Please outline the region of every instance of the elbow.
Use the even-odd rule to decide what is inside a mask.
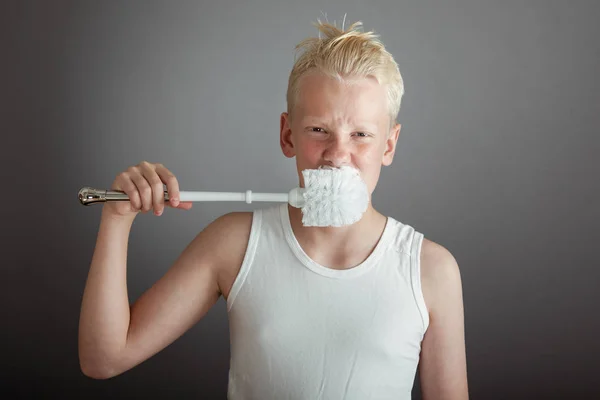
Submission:
[[[83,374],[89,378],[97,380],[105,380],[113,377],[115,375],[112,375],[102,370],[90,368],[83,368],[82,366],[81,370]]]
[[[81,372],[86,376],[93,379],[100,380],[104,380],[112,378],[122,373],[114,367],[112,363],[80,355],[79,362]]]
[[[95,368],[88,366],[81,365],[81,370],[83,374],[84,375],[89,378],[97,380],[103,380],[108,379],[112,377],[106,370]]]
[[[88,377],[93,379],[100,380],[104,380],[109,379],[118,375],[119,373],[108,367],[91,363],[84,363],[80,362],[80,368],[83,374]]]
[[[103,345],[89,341],[84,340],[80,337],[78,348],[79,366],[82,373],[87,377],[98,380],[104,380],[112,378],[122,373],[120,351],[111,346]]]

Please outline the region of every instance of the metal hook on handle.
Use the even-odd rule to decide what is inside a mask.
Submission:
[[[129,197],[125,192],[117,190],[112,190],[98,189],[90,187],[84,187],[79,190],[78,194],[78,198],[81,204],[87,206],[99,203],[103,203],[107,201],[129,201]],[[168,201],[169,199],[167,190],[165,193],[165,200]]]

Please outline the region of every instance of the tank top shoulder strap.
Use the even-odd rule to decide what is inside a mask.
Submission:
[[[235,299],[241,288],[252,266],[259,240],[263,222],[265,210],[261,209],[253,210],[251,229],[245,254],[240,269],[236,278],[235,279],[227,299],[227,310],[230,311],[234,303]]]
[[[394,219],[390,219],[393,221],[396,230],[393,245],[395,250],[399,253],[405,255],[404,259],[407,260],[408,265],[403,266],[410,275],[409,279],[411,284],[414,299],[420,312],[423,326],[425,332],[429,324],[429,316],[422,290],[421,279],[421,266],[420,257],[424,235],[420,232],[416,231],[412,226],[403,223]]]

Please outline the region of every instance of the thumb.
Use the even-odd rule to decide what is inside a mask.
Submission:
[[[181,202],[174,208],[188,210],[192,208],[192,202]]]

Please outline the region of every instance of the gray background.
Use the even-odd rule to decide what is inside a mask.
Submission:
[[[398,62],[407,88],[399,118],[403,127],[394,164],[384,169],[373,202],[380,211],[413,226],[454,253],[462,270],[470,393],[473,399],[582,399],[600,395],[597,374],[600,368],[598,269],[598,162],[600,113],[599,70],[600,7],[597,1],[474,0],[354,1],[114,1],[44,2],[4,1],[0,11],[2,100],[2,271],[1,386],[18,396],[75,394],[79,398],[171,397],[180,398],[225,398],[229,356],[226,306],[222,298],[201,322],[172,345],[143,364],[109,381],[95,381],[83,376],[78,367],[77,335],[80,301],[95,242],[101,207],[84,208],[75,197],[80,186],[107,187],[119,172],[143,160],[163,163],[178,176],[183,190],[238,191],[287,191],[297,183],[293,161],[283,157],[278,144],[279,113],[285,110],[285,90],[296,43],[317,31],[309,24],[326,13],[330,20],[363,21],[366,29],[377,31]],[[131,302],[163,275],[191,239],[211,221],[227,211],[253,209],[244,203],[196,203],[191,211],[169,210],[161,217],[142,215],[135,221],[130,242],[128,280]]]

